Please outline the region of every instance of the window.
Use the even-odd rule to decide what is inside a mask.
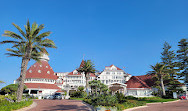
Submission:
[[[45,67],[48,68],[48,66]]]
[[[110,74],[110,72],[106,72],[106,74]]]
[[[38,73],[41,73],[41,70],[38,70]]]
[[[32,70],[29,70],[29,73],[32,73]]]
[[[42,65],[39,66],[42,67]]]
[[[50,71],[47,71],[48,74],[50,74]]]

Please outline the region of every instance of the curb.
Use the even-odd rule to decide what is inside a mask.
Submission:
[[[140,106],[127,109],[123,110],[124,111],[131,111],[137,109],[148,107],[148,105],[160,104],[171,103],[180,101],[181,100],[176,100],[174,101],[164,102],[150,103],[146,103],[146,105],[144,106]]]
[[[136,107],[123,110],[124,111],[131,111],[137,109],[148,107],[147,104],[144,106],[140,106]]]
[[[94,107],[83,101],[81,102],[86,105],[90,110],[91,111],[95,111],[94,108]]]
[[[26,111],[31,109],[37,106],[37,103],[35,102],[33,102],[30,106],[22,108],[23,109],[13,110],[16,111]]]

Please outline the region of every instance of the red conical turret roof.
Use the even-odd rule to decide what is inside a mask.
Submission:
[[[26,74],[26,78],[42,78],[56,80],[57,78],[56,74],[55,76],[54,73],[54,72],[51,66],[49,65],[47,61],[41,60],[43,61],[37,62],[28,69]]]

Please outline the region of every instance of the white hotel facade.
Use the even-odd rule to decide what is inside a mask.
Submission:
[[[63,93],[65,91],[75,91],[77,90],[79,86],[86,86],[86,81],[85,74],[83,73],[78,72],[77,69],[76,69],[71,72],[63,72],[55,73],[50,65],[48,64],[49,58],[47,55],[43,55],[45,56],[41,57],[41,62],[39,63],[37,62],[29,68],[26,74],[26,78],[24,83],[27,87],[26,92],[27,90],[28,94],[37,96],[42,95],[50,95],[59,92]],[[99,80],[106,85],[107,85],[112,92],[120,92],[126,95],[131,95],[139,97],[146,97],[151,96],[151,88],[146,81],[146,77],[144,76],[141,77],[133,76],[125,72],[121,69],[114,65],[110,65],[112,66],[105,67],[105,68],[101,73],[97,74],[98,75],[92,73],[89,75],[90,77],[89,81],[95,80]],[[84,64],[84,63],[83,59],[80,65],[80,66]],[[14,82],[14,83],[18,83],[19,78]],[[147,81],[151,79],[150,77]]]

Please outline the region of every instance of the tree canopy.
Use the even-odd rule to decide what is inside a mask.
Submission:
[[[2,88],[1,91],[2,92],[6,94],[12,94],[16,92],[18,88],[18,84],[12,84],[8,85]],[[24,84],[24,89],[26,89],[27,88]]]

